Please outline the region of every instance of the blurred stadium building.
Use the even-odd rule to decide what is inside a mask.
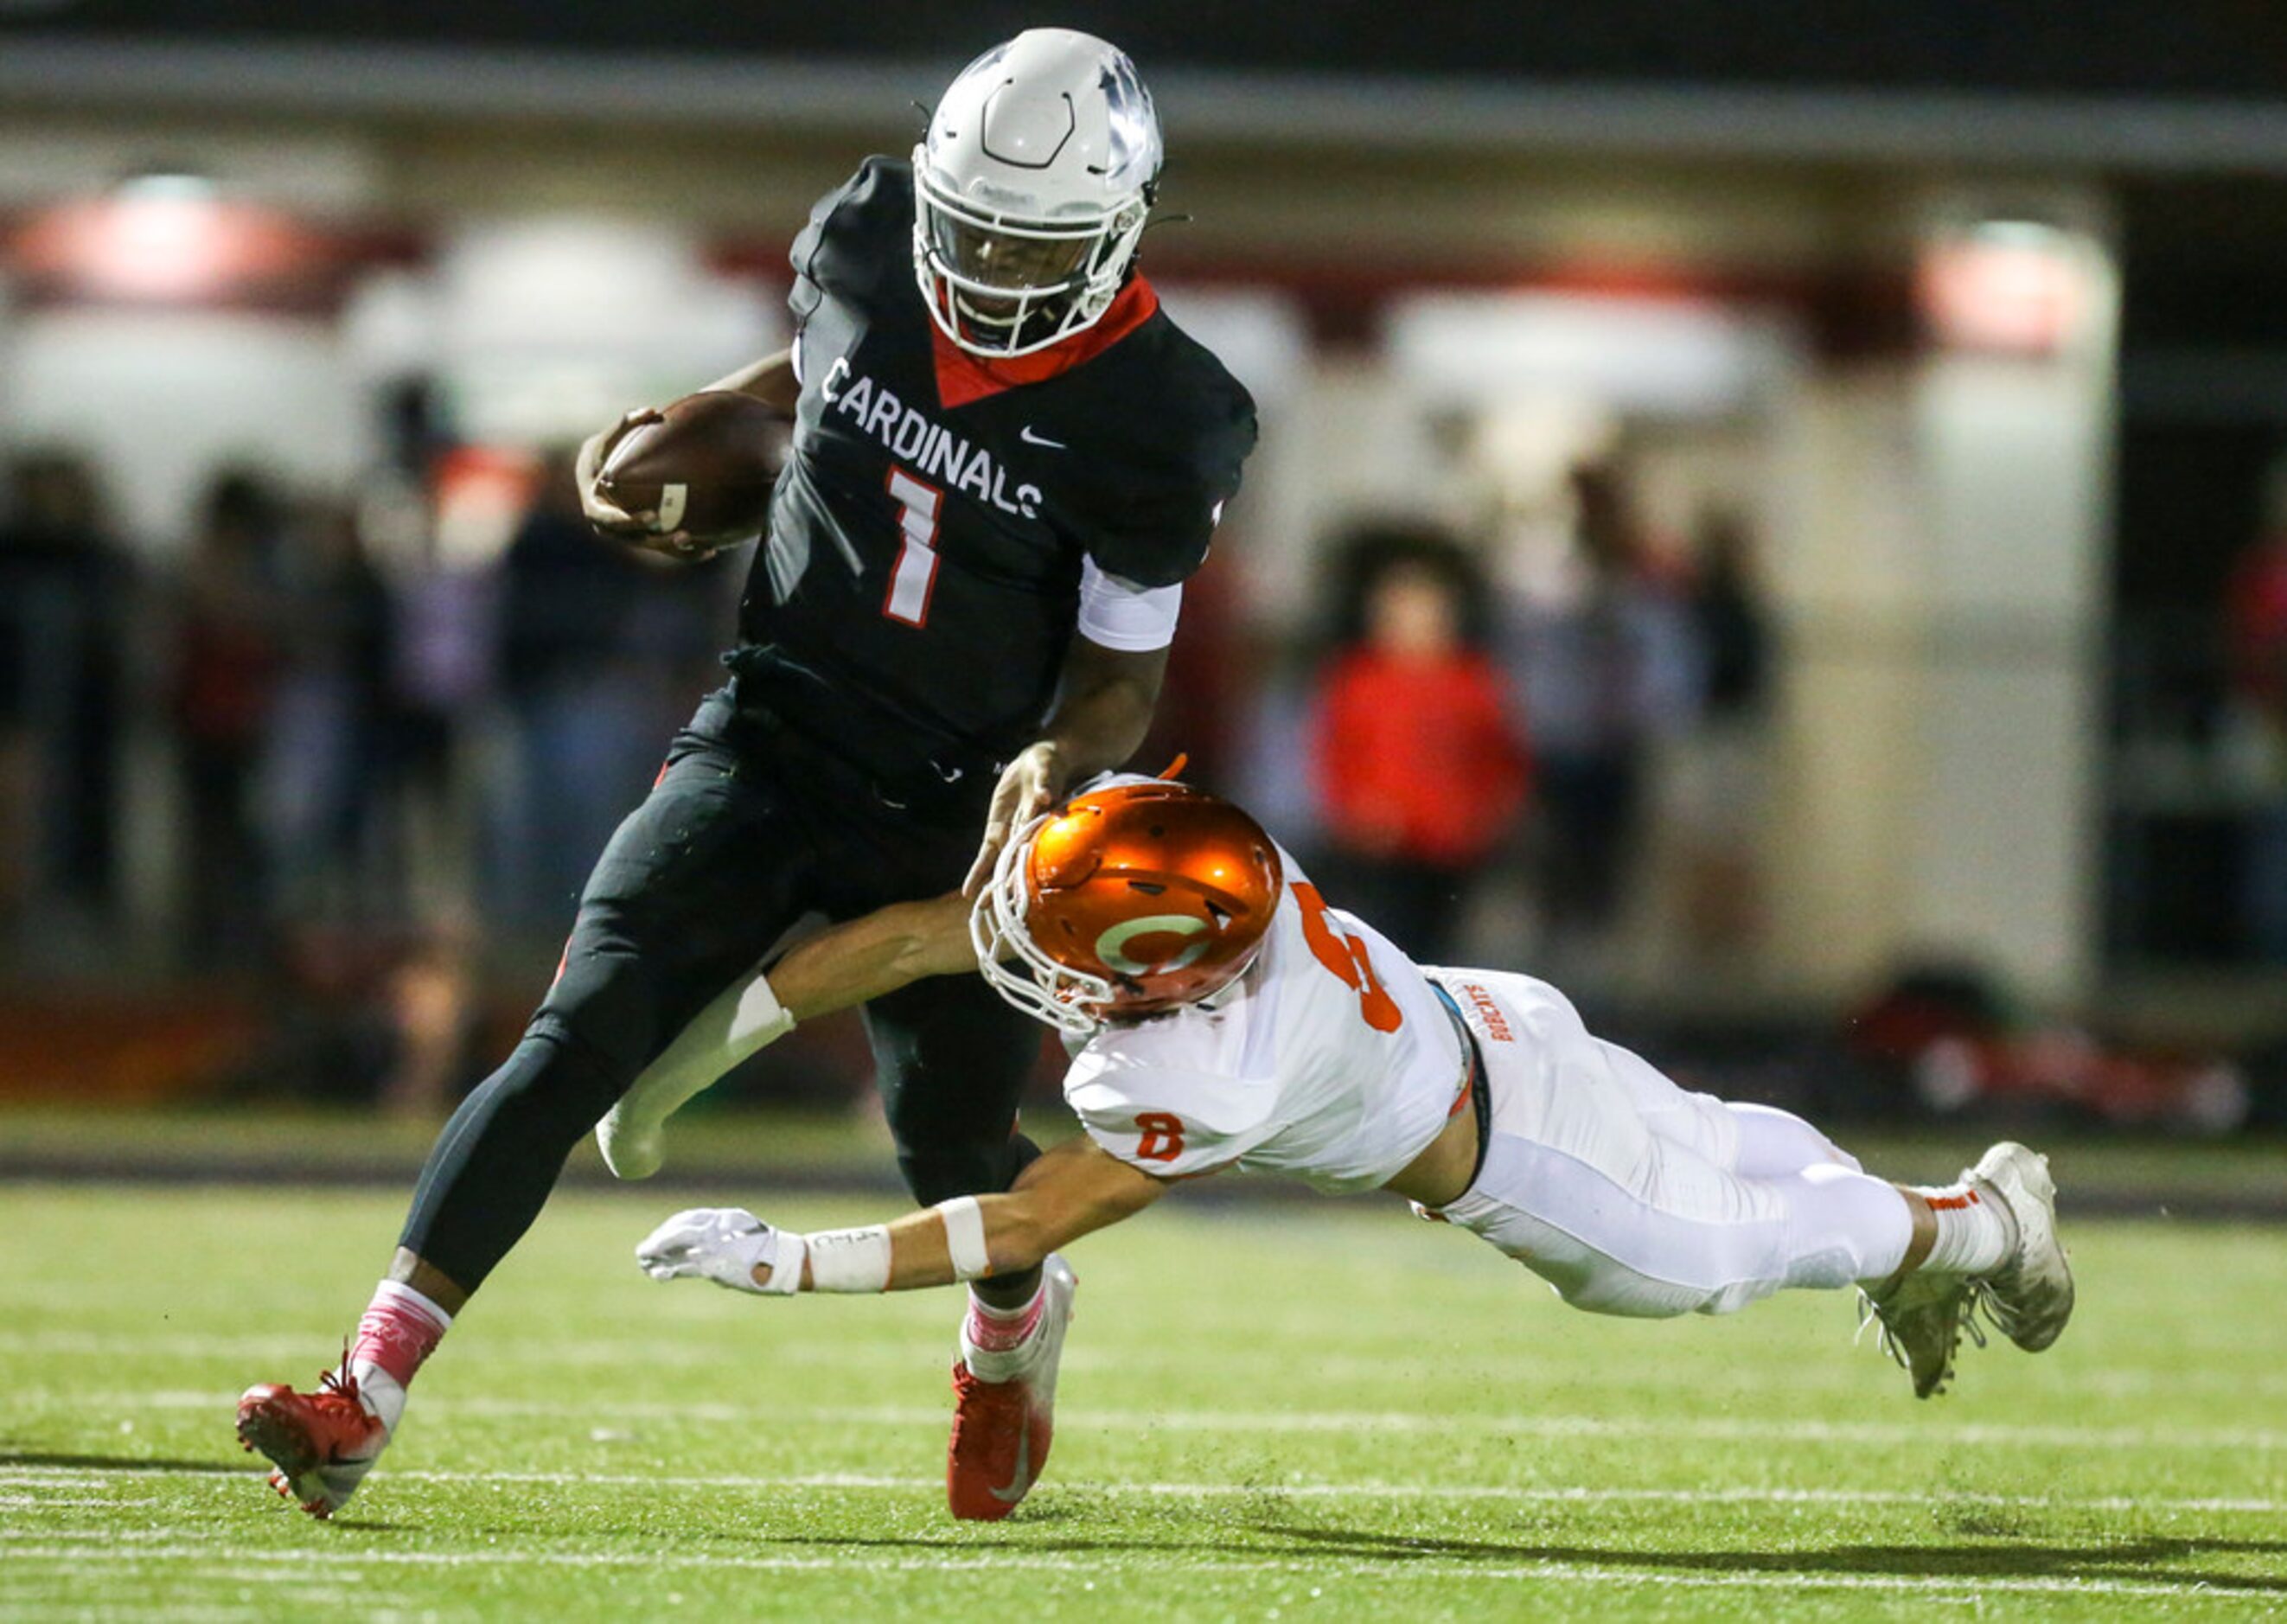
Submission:
[[[1370,520],[1435,523],[1467,542],[1494,583],[1493,643],[1519,673],[1526,731],[1554,757],[1564,744],[1564,686],[1536,687],[1536,635],[1580,598],[1585,469],[1626,483],[1630,568],[1672,606],[1690,599],[1713,515],[1747,536],[1769,669],[1738,730],[1713,725],[1708,645],[1647,643],[1637,665],[1676,664],[1629,725],[1646,786],[1616,915],[1583,936],[1552,925],[1525,829],[1468,923],[1474,960],[1531,967],[1650,1020],[1829,1024],[1887,987],[1959,1040],[1929,1089],[2159,1089],[2152,1115],[2237,1121],[2203,1056],[2259,1056],[2287,1034],[2287,564],[2272,585],[2251,549],[2287,523],[2286,64],[2270,6],[1894,3],[1245,8],[1079,4],[1056,19],[1118,39],[1155,88],[1172,159],[1144,261],[1172,309],[1255,391],[1266,434],[1184,633],[1193,641],[1167,738],[1300,843],[1314,817],[1300,722],[1336,536]],[[117,558],[102,579],[0,557],[8,940],[0,1092],[195,1089],[275,1042],[276,1008],[362,1010],[394,1054],[376,1084],[433,1100],[447,1051],[498,1002],[510,1025],[546,971],[569,899],[532,844],[592,836],[518,820],[561,702],[626,744],[597,793],[639,792],[664,730],[700,689],[736,571],[610,622],[586,667],[543,628],[519,667],[494,641],[544,452],[781,343],[786,249],[811,204],[868,151],[904,152],[925,99],[979,45],[1035,19],[1020,7],[371,6],[0,0],[0,446],[28,508],[44,459],[92,477]],[[258,473],[298,558],[336,540],[368,570],[387,651],[348,663],[361,576],[295,565],[264,586],[323,607],[321,652],[283,641],[257,656],[262,711],[235,760],[216,742],[222,824],[201,834],[183,763],[200,752],[180,669],[218,474]],[[246,815],[255,947],[194,871],[229,860],[231,805]],[[386,771],[340,740],[385,710]],[[1988,1007],[2015,999],[2067,1027],[2028,1032]]]

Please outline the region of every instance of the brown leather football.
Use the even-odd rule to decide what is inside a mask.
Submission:
[[[596,475],[597,492],[632,515],[653,515],[648,527],[654,535],[681,532],[704,542],[730,542],[755,535],[764,528],[772,488],[783,456],[787,426],[780,414],[748,395],[725,391],[702,391],[669,403],[655,417],[628,431],[613,448]]]

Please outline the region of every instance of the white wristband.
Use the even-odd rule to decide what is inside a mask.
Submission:
[[[808,1249],[812,1289],[819,1292],[877,1293],[886,1290],[891,1270],[891,1244],[886,1227],[875,1225],[862,1228],[812,1232],[803,1238]]]
[[[944,1224],[949,1256],[957,1279],[966,1281],[991,1275],[992,1267],[986,1245],[984,1221],[978,1202],[974,1197],[963,1196],[939,1203],[937,1208]]]
[[[761,1295],[795,1295],[800,1291],[805,1252],[804,1236],[789,1231],[770,1230],[770,1256],[747,1261],[744,1287]],[[752,1266],[767,1261],[772,1271],[767,1283],[752,1284]]]

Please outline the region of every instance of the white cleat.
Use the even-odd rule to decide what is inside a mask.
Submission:
[[[2067,1252],[2057,1237],[2054,1184],[2045,1157],[2013,1141],[1991,1146],[1966,1176],[1993,1190],[2011,1215],[2017,1229],[2016,1246],[2001,1266],[1974,1281],[1973,1288],[1988,1318],[2020,1349],[2037,1353],[2055,1343],[2074,1310],[2075,1289]]]
[[[1944,1390],[1953,1375],[1955,1358],[1965,1327],[1982,1344],[1982,1335],[1966,1318],[1974,1295],[1972,1283],[1966,1275],[1919,1270],[1861,1292],[1861,1331],[1870,1318],[1879,1323],[1879,1347],[1911,1374],[1916,1397],[1924,1399]]]

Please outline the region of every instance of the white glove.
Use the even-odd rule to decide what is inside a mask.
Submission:
[[[805,1248],[800,1234],[778,1231],[742,1208],[697,1208],[678,1213],[654,1230],[635,1250],[637,1265],[656,1280],[700,1277],[728,1287],[761,1295],[792,1295],[799,1289]],[[753,1271],[763,1264],[772,1269],[768,1284],[756,1284]]]

